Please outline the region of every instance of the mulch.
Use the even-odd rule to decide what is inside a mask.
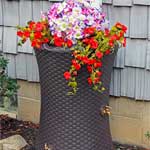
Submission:
[[[8,115],[0,115],[0,139],[3,139],[13,135],[18,134],[22,136],[26,141],[29,145],[23,148],[22,150],[35,150],[34,146],[35,144],[35,138],[38,132],[39,124],[35,124],[29,121],[25,121],[19,120],[12,118],[8,117]],[[114,143],[114,150],[149,150],[144,148],[143,148],[132,145],[123,145],[119,143],[115,142]]]

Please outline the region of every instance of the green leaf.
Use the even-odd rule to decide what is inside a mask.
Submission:
[[[77,87],[77,82],[73,81],[74,82],[70,82],[69,81],[68,86],[74,87],[73,88]]]

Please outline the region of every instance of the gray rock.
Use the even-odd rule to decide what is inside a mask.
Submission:
[[[18,135],[14,135],[5,139],[0,140],[0,150],[19,150],[27,145],[28,145],[24,138],[22,136]]]

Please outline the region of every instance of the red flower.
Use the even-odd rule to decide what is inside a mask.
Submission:
[[[31,21],[29,23],[29,28],[32,29],[34,28],[35,22]]]
[[[89,85],[92,85],[92,79],[89,77],[87,80]]]
[[[72,77],[71,76],[70,72],[66,71],[64,74],[65,79],[68,80]]]
[[[73,66],[75,64],[77,64],[76,60],[74,58],[72,61]]]
[[[103,57],[103,53],[99,51],[97,51],[96,54],[97,58],[101,59]]]
[[[97,68],[102,67],[102,62],[98,62],[94,63],[94,68]]]
[[[109,41],[109,46],[112,47],[114,46],[114,44],[112,40]]]
[[[105,29],[104,35],[107,37],[109,36],[109,29]]]
[[[74,57],[75,56],[77,55],[77,52],[74,52],[72,53]]]
[[[49,41],[48,37],[47,39],[46,37],[43,41],[44,43],[48,43]]]
[[[87,27],[89,28],[85,28],[83,32],[85,34],[90,34],[90,35],[94,34],[95,30],[95,28],[93,27]]]
[[[67,45],[69,48],[72,47],[73,44],[72,41],[68,39],[67,41]]]
[[[17,35],[21,37],[23,36],[23,32],[21,31],[17,31]]]
[[[101,80],[99,78],[95,78],[94,81],[95,84],[99,82]]]
[[[119,40],[120,38],[117,34],[113,36],[117,37],[116,38],[116,40]]]
[[[111,52],[109,49],[105,51],[105,55],[109,55]]]
[[[88,61],[88,65],[92,65],[97,61],[94,59],[89,59]]]
[[[39,22],[35,24],[37,25],[35,27],[36,31],[42,31],[43,29],[43,25]]]
[[[117,22],[115,26],[120,29],[123,30],[126,34],[127,27],[124,25],[118,22]]]
[[[120,29],[122,29],[122,24],[119,22],[117,22],[115,26]]]
[[[82,40],[83,43],[88,44],[89,43],[89,39],[87,38],[86,38]]]
[[[82,59],[82,60],[86,65],[89,61],[89,60],[87,56],[83,56]]]
[[[119,36],[118,34],[119,38],[120,38],[124,36],[124,32],[122,31],[120,31]]]
[[[127,28],[125,25],[122,25],[122,29],[126,34]]]
[[[126,47],[126,38],[124,38],[123,43],[123,47]]]
[[[32,47],[40,48],[42,43],[35,39],[34,39],[31,44]]]
[[[34,34],[34,38],[37,39],[41,39],[42,37],[42,36],[41,32],[35,32]]]
[[[35,47],[39,49],[40,47],[41,49],[41,43],[37,43],[37,45]]]
[[[24,31],[24,35],[25,37],[29,37],[30,36],[30,32],[28,31]]]
[[[117,37],[118,36],[114,35],[110,37],[110,41],[114,42],[117,38]]]
[[[102,74],[102,72],[100,71],[96,71],[96,74],[99,78]]]
[[[77,63],[72,65],[74,66],[76,70],[80,70],[81,66],[81,65]]]
[[[73,74],[75,76],[77,76],[77,71],[74,71]]]
[[[37,43],[37,40],[33,40],[31,44],[32,47],[36,47]]]
[[[91,48],[96,49],[98,46],[98,41],[94,40],[96,39],[91,38],[89,42]]]
[[[78,55],[75,57],[79,60],[82,60],[82,56]]]
[[[64,43],[64,40],[60,37],[54,37],[54,42],[55,46],[62,47]]]
[[[91,66],[87,66],[87,69],[90,74],[92,71],[92,67]]]
[[[74,66],[76,70],[80,70],[81,66],[81,65],[77,63],[77,61],[73,59],[72,62],[73,67]]]

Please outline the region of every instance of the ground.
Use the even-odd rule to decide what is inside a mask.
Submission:
[[[8,137],[12,135],[18,134],[24,137],[27,142],[30,145],[25,147],[21,150],[35,150],[34,146],[35,144],[35,138],[37,134],[39,126],[39,124],[35,124],[31,122],[27,121],[22,121],[8,117],[7,115],[0,115],[0,139],[3,139]],[[147,149],[146,149],[132,145],[124,145],[114,142],[114,150],[149,150]]]

